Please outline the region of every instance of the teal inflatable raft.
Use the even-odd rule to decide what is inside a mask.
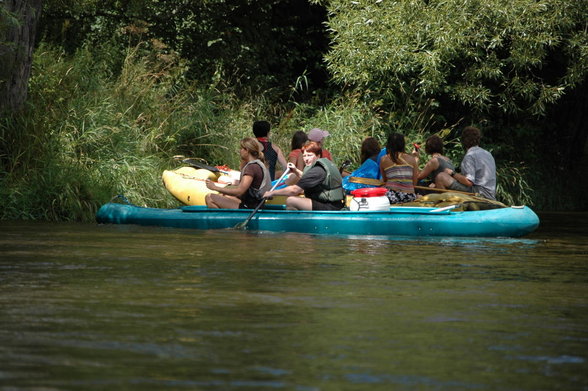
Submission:
[[[392,207],[384,211],[294,211],[279,209],[260,209],[247,224],[247,230],[279,232],[292,232],[318,234],[349,235],[422,236],[499,237],[520,237],[532,232],[539,226],[539,218],[530,208],[524,206],[475,211],[456,211],[449,208],[411,207]],[[186,206],[174,209],[163,209],[139,207],[131,204],[107,203],[100,208],[96,216],[98,223],[111,224],[132,224],[152,226],[202,229],[200,230],[232,228],[246,220],[252,211],[233,209],[229,210],[209,209],[204,206]]]

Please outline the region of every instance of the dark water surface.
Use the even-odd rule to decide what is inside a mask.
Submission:
[[[0,222],[0,390],[506,390],[588,390],[588,214],[543,214],[540,230],[524,239],[431,239],[342,237],[221,231],[202,231],[88,224]]]

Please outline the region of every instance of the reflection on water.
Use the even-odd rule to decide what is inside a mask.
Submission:
[[[585,219],[588,215],[543,215],[539,231],[522,239],[336,237],[227,231],[197,231],[129,226],[100,226],[92,224],[0,223],[0,389],[13,390],[195,389],[200,390],[469,390],[584,390],[588,388],[588,245]]]

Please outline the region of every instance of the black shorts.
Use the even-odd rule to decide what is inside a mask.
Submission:
[[[252,203],[250,200],[247,204],[243,201],[239,204],[239,209],[255,209],[259,204],[263,200],[261,200]],[[264,205],[261,206],[260,209],[264,209],[265,205],[265,202]]]
[[[312,199],[312,210],[322,210],[327,211],[332,210],[336,211],[337,210],[341,210],[344,206],[344,202],[343,200],[339,201],[329,202],[323,202]]]

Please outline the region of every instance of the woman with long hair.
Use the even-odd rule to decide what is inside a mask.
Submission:
[[[206,185],[208,189],[217,191],[219,194],[210,193],[205,196],[206,205],[210,208],[235,209],[254,209],[263,199],[263,195],[271,186],[271,180],[269,172],[265,164],[264,157],[262,150],[262,146],[255,138],[243,138],[240,143],[241,175],[237,186],[221,187],[210,180],[206,180]]]
[[[379,142],[374,137],[366,137],[361,144],[360,156],[361,166],[343,178],[343,187],[347,193],[360,188],[375,187],[374,181],[376,181],[380,178],[379,167],[377,162],[377,158],[380,153],[381,149]]]
[[[303,160],[298,158],[302,152],[302,148],[308,139],[307,134],[303,131],[299,130],[293,134],[291,142],[291,151],[288,157],[288,162],[296,165],[299,170],[303,170],[304,166]]]
[[[371,159],[376,162],[377,157],[381,150],[381,147],[378,141],[373,137],[366,137],[363,141],[361,145],[360,156],[360,163],[363,164],[367,159]]]
[[[380,160],[380,170],[384,186],[389,190],[386,194],[391,204],[408,202],[416,200],[415,187],[417,182],[418,172],[418,162],[414,156],[405,152],[405,139],[403,135],[398,133],[391,133],[388,138],[386,146],[387,154]]]

